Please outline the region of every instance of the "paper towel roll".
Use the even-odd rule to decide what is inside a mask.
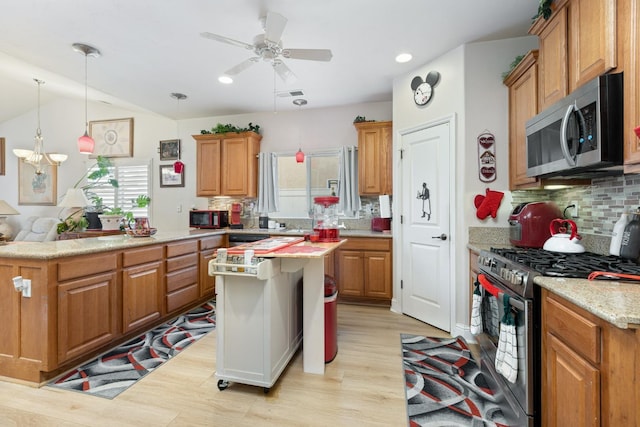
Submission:
[[[379,197],[380,211],[380,217],[383,218],[391,218],[391,214],[390,199],[389,195],[380,195]]]

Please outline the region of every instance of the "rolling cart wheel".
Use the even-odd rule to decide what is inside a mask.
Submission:
[[[267,387],[263,388],[263,392],[264,394],[268,394],[270,390],[270,388],[265,388]]]
[[[219,380],[217,384],[219,390],[222,391],[229,387],[229,382],[225,380]]]

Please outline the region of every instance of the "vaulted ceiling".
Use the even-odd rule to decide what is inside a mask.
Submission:
[[[141,109],[178,119],[299,108],[292,104],[291,91],[302,90],[308,109],[364,102],[390,101],[393,77],[405,74],[464,43],[525,36],[537,9],[537,0],[263,0],[57,0],[5,0],[0,15],[0,123],[36,107],[37,87],[32,78],[43,79],[42,103],[57,96],[84,98],[85,58],[70,47],[77,42],[93,45],[101,51],[101,57],[88,59],[89,99],[134,109]],[[259,18],[275,11],[287,19],[281,40],[284,48],[331,49],[333,56],[329,62],[288,59],[283,60],[297,78],[287,84],[277,77],[270,63],[259,61],[235,76],[234,84],[222,85],[216,78],[254,55],[251,50],[202,37],[200,33],[209,32],[250,44],[264,30]],[[405,50],[414,56],[411,62],[399,65],[393,58]],[[189,98],[179,102],[169,96],[173,92],[185,93]]]

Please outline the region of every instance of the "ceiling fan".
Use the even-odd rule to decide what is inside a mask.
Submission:
[[[328,49],[295,49],[283,48],[281,39],[287,20],[284,16],[274,12],[268,12],[265,18],[262,18],[264,33],[255,36],[252,44],[247,43],[219,35],[207,32],[200,33],[202,37],[244,48],[253,51],[256,56],[250,58],[227,70],[225,74],[230,76],[238,74],[260,60],[270,62],[276,72],[283,81],[287,83],[295,80],[295,75],[282,60],[282,58],[321,61],[330,61],[333,53]]]

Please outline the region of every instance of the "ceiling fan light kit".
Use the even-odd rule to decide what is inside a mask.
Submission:
[[[296,79],[295,75],[281,59],[292,59],[322,61],[330,61],[333,53],[328,49],[296,49],[284,48],[281,39],[287,20],[284,16],[274,12],[270,12],[262,19],[264,34],[255,35],[252,44],[243,42],[220,35],[207,32],[200,33],[202,37],[250,50],[257,56],[249,58],[226,71],[225,76],[235,76],[260,60],[271,63],[275,71],[284,82],[288,83]]]
[[[88,86],[87,81],[87,73],[88,65],[87,60],[89,56],[94,57],[99,57],[101,54],[98,49],[89,45],[81,43],[75,43],[71,46],[75,51],[84,55],[85,57],[85,131],[83,135],[77,139],[77,143],[78,149],[81,154],[92,154],[95,147],[95,140],[88,135],[88,106],[87,108],[88,101],[87,90]]]

